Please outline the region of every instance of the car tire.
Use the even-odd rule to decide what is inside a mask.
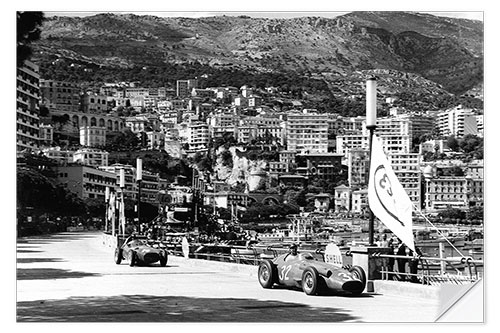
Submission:
[[[135,251],[131,251],[130,258],[129,266],[130,265],[132,267],[136,265],[137,255]]]
[[[364,290],[366,286],[367,278],[366,279],[366,274],[362,267],[358,266],[352,266],[349,270],[350,273],[361,281],[363,285],[363,289],[361,291],[353,292],[354,295],[360,295]]]
[[[258,269],[258,278],[259,282],[263,288],[269,289],[273,286],[276,281],[277,275],[277,271],[276,267],[272,261],[267,259],[261,262]]]
[[[308,295],[315,295],[319,292],[320,286],[319,275],[317,271],[314,267],[309,267],[304,270],[304,271],[302,275],[302,288],[304,292]]]
[[[115,250],[114,255],[114,260],[116,264],[120,264],[123,258],[123,250],[121,248],[117,247]]]
[[[166,252],[164,252],[160,254],[160,266],[162,267],[166,267],[168,259],[168,256]]]

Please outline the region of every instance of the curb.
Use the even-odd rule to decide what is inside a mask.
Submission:
[[[414,283],[397,281],[389,281],[376,280],[372,281],[375,293],[379,294],[390,295],[413,298],[417,297],[420,298],[439,299],[439,295],[440,289],[438,286],[431,286],[418,284]]]

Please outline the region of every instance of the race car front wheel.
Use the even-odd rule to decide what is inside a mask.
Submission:
[[[258,276],[259,282],[260,283],[262,287],[267,289],[272,288],[272,287],[276,280],[277,274],[276,268],[274,264],[273,264],[271,260],[263,260],[259,266],[258,272]]]
[[[167,263],[167,254],[168,253],[164,252],[160,254],[160,266],[165,267]]]
[[[135,251],[131,251],[130,256],[130,260],[129,264],[131,267],[136,265],[137,255]]]
[[[314,295],[318,293],[319,289],[319,275],[317,271],[314,267],[309,267],[304,270],[302,277],[302,288],[304,292],[308,295]]]
[[[353,294],[358,295],[362,293],[366,285],[366,281],[367,281],[366,275],[362,267],[358,266],[352,266],[349,270],[349,271],[353,276],[361,281],[363,285],[363,288],[359,291],[353,292]]]
[[[116,264],[120,264],[122,260],[123,252],[123,250],[119,247],[118,246],[115,250],[114,256],[114,260]]]

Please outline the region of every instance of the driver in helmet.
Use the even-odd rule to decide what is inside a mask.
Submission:
[[[285,260],[289,260],[295,258],[298,254],[298,248],[297,244],[291,244],[289,247],[289,252],[285,259]]]

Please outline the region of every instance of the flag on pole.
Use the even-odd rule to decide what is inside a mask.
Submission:
[[[121,229],[121,233],[124,234],[125,232],[125,208],[124,197],[123,192],[122,192],[120,204],[120,209],[119,214],[120,212],[119,218]]]
[[[368,190],[368,198],[369,206],[374,215],[378,217],[395,235],[413,251],[415,251],[413,234],[412,229],[412,203],[403,187],[398,180],[389,162],[386,157],[380,141],[374,134],[372,144],[372,149],[370,167],[370,174]]]
[[[108,220],[111,226],[112,235],[114,236],[115,234],[115,209],[116,209],[115,205],[116,205],[115,201],[116,197],[115,192],[110,192],[109,200],[108,205]]]

